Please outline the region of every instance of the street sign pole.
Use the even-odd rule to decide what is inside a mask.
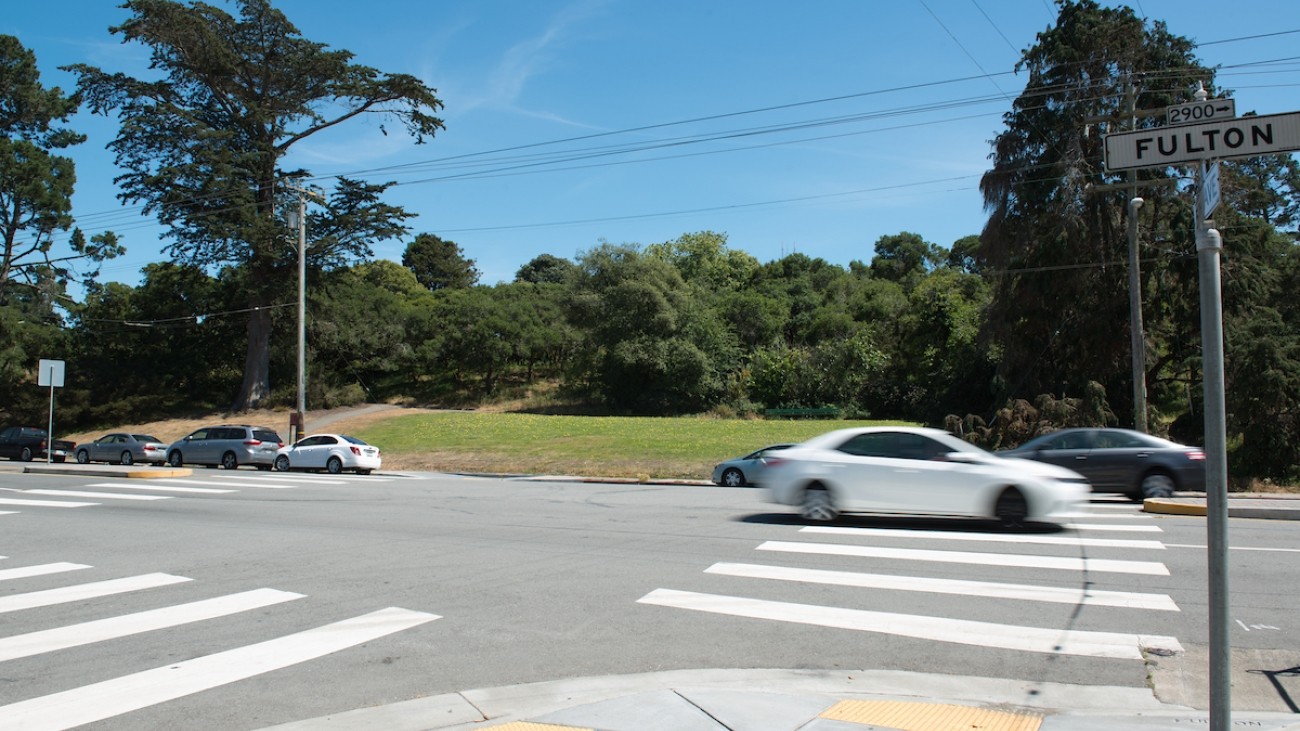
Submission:
[[[64,376],[65,364],[63,360],[41,359],[38,364],[38,386],[49,386],[49,416],[47,434],[46,456],[47,464],[52,463],[52,457],[54,433],[53,428],[54,400],[54,388],[64,386]]]
[[[1205,183],[1206,165],[1203,160],[1197,167],[1196,234],[1199,274],[1203,364],[1204,438],[1206,462],[1208,603],[1209,621],[1210,731],[1229,731],[1231,724],[1231,653],[1229,633],[1230,609],[1227,559],[1228,535],[1225,384],[1223,350],[1221,281],[1221,255],[1222,242],[1219,232],[1207,225],[1202,187]]]

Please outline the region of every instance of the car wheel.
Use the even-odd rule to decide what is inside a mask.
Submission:
[[[1166,473],[1160,472],[1152,472],[1144,476],[1141,481],[1138,499],[1140,501],[1149,498],[1165,498],[1172,497],[1176,486],[1172,477]]]
[[[746,483],[743,473],[739,469],[733,468],[729,468],[723,472],[721,479],[721,484],[728,487],[740,487],[745,485]]]
[[[121,455],[120,463],[123,465],[129,466],[134,464],[133,456],[130,451],[124,451]]]
[[[238,468],[239,464],[236,455],[232,452],[227,452],[222,455],[221,464],[222,468],[229,470],[234,470]]]
[[[342,461],[337,457],[331,457],[327,462],[327,471],[331,474],[340,474],[342,471]]]
[[[183,464],[183,458],[181,452],[176,450],[169,453],[167,457],[167,464],[174,468],[180,468]]]
[[[278,471],[286,472],[290,470],[290,459],[285,455],[280,455],[276,457],[274,464],[274,468]]]
[[[90,460],[89,457],[88,451],[83,449],[84,450],[78,450],[76,454],[76,461],[80,464],[88,464]]]
[[[839,514],[833,503],[830,493],[826,488],[820,485],[816,485],[805,489],[801,510],[802,517],[807,520],[819,522],[826,522],[833,521]]]
[[[33,454],[32,450],[28,447],[22,447],[19,457],[20,461],[29,462],[33,460]]]
[[[1028,515],[1028,505],[1023,494],[1017,489],[1009,488],[1000,495],[994,509],[994,514],[1004,528],[1020,528],[1024,526],[1025,519]]]

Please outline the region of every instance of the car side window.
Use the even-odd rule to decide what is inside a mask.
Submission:
[[[199,429],[192,433],[189,438],[192,440],[202,440],[208,438],[209,431],[213,431],[215,430],[203,429]]]
[[[1133,435],[1122,432],[1106,431],[1098,433],[1096,448],[1141,448],[1147,445],[1139,438]]]
[[[866,433],[856,435],[839,446],[837,450],[853,456],[899,458],[896,440],[897,435],[892,433]]]
[[[325,445],[333,445],[338,443],[337,439],[331,436],[320,436],[320,444]]]
[[[321,438],[317,436],[313,436],[302,439],[298,442],[297,446],[301,447],[314,446],[321,444]]]

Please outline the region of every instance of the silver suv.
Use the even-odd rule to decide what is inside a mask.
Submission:
[[[201,428],[173,443],[167,449],[167,463],[173,467],[180,467],[188,463],[222,467],[233,470],[244,464],[254,465],[258,470],[270,470],[284,442],[274,430],[266,427],[243,425],[221,425]]]

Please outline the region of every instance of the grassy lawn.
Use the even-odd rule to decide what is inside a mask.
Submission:
[[[773,443],[798,442],[833,429],[880,424],[900,424],[905,422],[828,420],[732,420],[687,417],[683,418],[550,416],[513,413],[473,412],[439,412],[401,415],[376,421],[352,431],[356,436],[382,448],[386,469],[428,470],[518,474],[551,474],[654,478],[690,478],[707,480],[716,463]]]

